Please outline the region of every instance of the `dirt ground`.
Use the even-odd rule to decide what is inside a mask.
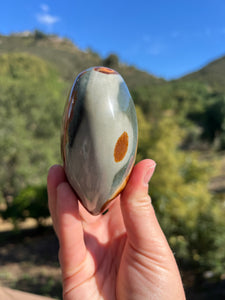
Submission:
[[[11,288],[33,293],[52,297],[56,299],[61,299],[62,290],[61,283],[61,274],[58,262],[58,242],[51,227],[39,229],[34,228],[30,229],[25,229],[20,233],[14,233],[11,231],[0,231],[0,285]]]
[[[0,219],[0,286],[2,286],[51,297],[55,299],[62,299],[61,273],[58,261],[58,242],[51,225],[51,219],[47,220],[46,226],[37,230],[35,221],[31,219],[22,224],[20,232],[14,232],[11,224]],[[186,290],[187,300],[225,300],[225,278],[216,282],[211,281],[196,282],[195,274],[190,270],[182,270],[183,283]],[[224,200],[225,194],[225,152],[217,158],[220,167],[218,173],[212,180],[210,184],[210,189],[218,193],[222,193]],[[210,156],[205,159],[211,159]]]
[[[51,297],[55,299],[62,299],[61,273],[58,261],[58,242],[51,226],[48,226],[43,228],[37,229],[38,228],[24,229],[18,233],[11,231],[0,231],[0,285],[6,287],[32,293]],[[225,279],[215,283],[202,282],[196,287],[194,283],[196,279],[194,274],[190,271],[182,271],[183,282],[186,290],[187,300],[221,300],[225,299]]]

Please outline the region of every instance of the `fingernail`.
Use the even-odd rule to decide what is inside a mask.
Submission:
[[[156,163],[152,164],[154,165],[149,165],[149,166],[146,173],[144,177],[144,181],[143,179],[145,185],[149,185],[148,184],[154,172],[156,165]]]

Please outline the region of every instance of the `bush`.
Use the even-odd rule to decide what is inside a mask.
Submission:
[[[179,261],[185,264],[189,265],[190,268],[194,268],[201,274],[207,271],[212,271],[216,275],[223,274],[225,266],[225,255],[224,251],[225,235],[225,223],[217,220],[216,216],[211,210],[207,210],[202,213],[200,213],[196,222],[193,226],[187,226],[187,222],[181,222],[179,227],[174,228],[175,230],[169,238],[170,244]]]
[[[117,68],[119,64],[119,59],[117,55],[115,54],[110,54],[108,57],[103,60],[103,66],[110,68]]]
[[[34,36],[35,40],[38,40],[47,38],[47,35],[44,33],[38,30],[35,30],[34,32]]]
[[[37,221],[38,225],[41,225],[42,221],[49,216],[48,203],[47,189],[45,185],[43,186],[30,186],[21,191],[18,196],[14,198],[12,202],[8,207],[5,212],[2,213],[4,219],[10,219],[16,227],[19,221],[24,221],[27,217],[33,218]]]
[[[177,124],[175,119],[166,115],[159,120],[147,119],[141,110],[137,106],[137,112],[139,128],[139,135],[138,160],[147,157],[153,158],[157,164],[156,170],[150,184],[150,193],[156,213],[163,230],[169,241],[173,251],[179,261],[201,273],[209,270],[218,275],[223,274],[225,266],[225,254],[224,250],[225,238],[225,228],[224,207],[219,201],[217,197],[208,192],[208,183],[216,168],[208,161],[202,161],[197,153],[193,152],[185,152],[180,150],[179,145],[182,140],[183,132]]]

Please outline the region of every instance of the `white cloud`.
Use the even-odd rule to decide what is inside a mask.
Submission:
[[[37,20],[38,22],[47,26],[51,26],[60,21],[60,18],[57,16],[51,15],[49,12],[49,6],[45,4],[41,4],[40,9],[41,7],[42,13],[36,15]]]
[[[53,16],[49,14],[45,13],[46,14],[38,14],[37,17],[38,22],[39,22],[46,25],[52,25],[60,20],[60,18],[56,16]]]
[[[41,8],[44,12],[48,12],[49,10],[49,6],[45,4],[41,4],[40,8],[41,6]]]

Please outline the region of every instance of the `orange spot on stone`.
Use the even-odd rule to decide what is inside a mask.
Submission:
[[[115,70],[105,67],[95,67],[94,70],[105,74],[118,74]]]
[[[114,158],[115,162],[120,162],[125,156],[127,152],[128,148],[128,136],[127,132],[123,132],[123,133],[118,139],[114,149]]]

